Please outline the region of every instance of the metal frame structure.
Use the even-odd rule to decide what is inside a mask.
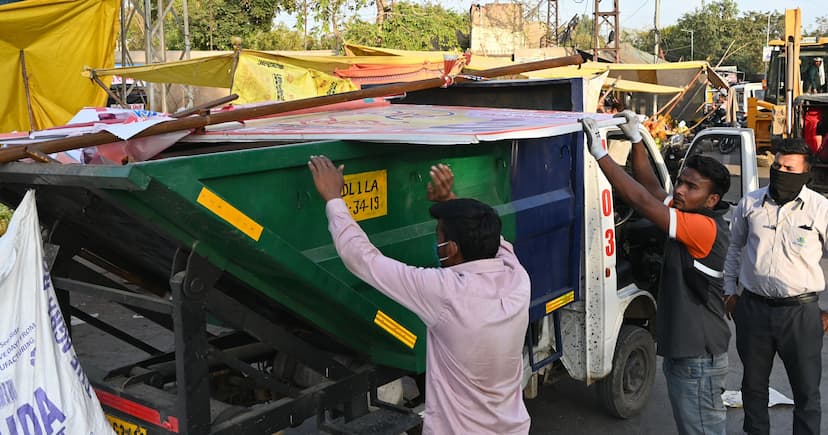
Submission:
[[[63,311],[85,321],[90,325],[151,355],[146,359],[107,371],[85,364],[86,370],[102,405],[108,413],[131,422],[140,422],[149,434],[243,434],[268,433],[300,424],[310,417],[317,416],[317,427],[331,434],[357,434],[368,428],[378,433],[399,434],[420,424],[422,419],[409,409],[383,402],[377,398],[377,387],[405,375],[402,371],[365,364],[352,368],[340,362],[330,353],[297,336],[281,324],[254,311],[215,286],[223,272],[206,259],[181,248],[176,251],[171,267],[168,298],[101,285],[113,277],[81,265],[73,257],[86,248],[74,245],[72,239],[63,239],[52,276],[66,274],[73,277],[52,277]],[[172,320],[155,322],[174,333],[174,351],[165,352],[69,304],[73,292],[111,301],[143,315],[151,313]],[[251,406],[233,405],[217,399],[210,389],[215,373],[229,370],[241,374],[251,388],[270,391],[272,400]],[[271,360],[279,352],[323,376],[325,380],[306,388],[300,388],[255,365],[256,361]],[[215,337],[207,332],[208,313],[235,331]],[[158,316],[146,316],[153,321]],[[370,412],[370,406],[380,409]]]
[[[601,0],[594,0],[594,7],[593,32],[593,60],[597,61],[600,53],[604,51],[609,51],[613,53],[615,63],[620,63],[620,40],[619,9],[619,0],[613,0],[613,9],[609,11],[600,11],[600,4]],[[599,46],[599,34],[604,27],[610,27],[610,32],[608,36],[612,36],[611,46],[603,47]]]
[[[547,0],[547,6],[546,27],[547,31],[541,43],[541,47],[553,47],[558,46],[559,38],[558,0]]]
[[[174,13],[174,0],[158,0],[154,8],[152,0],[122,0],[120,7],[120,36],[118,42],[122,67],[136,65],[130,55],[127,43],[127,33],[137,14],[143,22],[142,30],[145,43],[145,60],[146,64],[166,62],[166,45],[165,18],[169,15]],[[145,90],[148,100],[148,108],[167,112],[167,101],[166,97],[170,84],[158,84],[147,83]],[[188,6],[188,0],[182,0],[182,19],[184,43],[184,49],[179,60],[190,59],[191,47],[189,29]],[[135,89],[135,84],[129,86],[124,79],[119,89],[117,101],[123,106],[127,100],[127,96]],[[192,87],[187,87],[187,94],[186,107],[192,107],[193,103]]]

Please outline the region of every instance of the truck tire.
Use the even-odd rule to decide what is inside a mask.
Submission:
[[[613,416],[626,419],[638,414],[643,408],[648,400],[655,375],[656,368],[655,347],[652,335],[646,329],[632,325],[622,325],[616,345],[611,372],[604,378],[597,382],[597,393],[602,406]]]

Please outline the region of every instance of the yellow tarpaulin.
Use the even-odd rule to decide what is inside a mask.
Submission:
[[[113,66],[119,7],[118,0],[28,0],[0,6],[0,114],[0,132],[41,129],[64,124],[84,106],[103,106],[107,97],[105,91],[79,74],[85,65]],[[24,80],[24,69],[28,80]]]
[[[237,65],[231,92],[239,95],[237,103],[241,104],[264,101],[289,101],[299,99],[357,90],[350,80],[343,79],[311,69],[297,67],[287,63],[275,61],[268,57],[242,52]]]
[[[157,64],[118,68],[95,68],[94,73],[99,77],[110,77],[116,75],[156,83],[176,83],[207,87],[230,88],[232,75],[233,53],[228,53],[208,57]],[[89,72],[84,72],[84,76],[89,76]]]
[[[232,92],[239,94],[236,104],[275,100],[280,101],[311,97],[349,91],[358,89],[349,80],[340,78],[326,72],[330,65],[311,56],[303,57],[284,56],[249,50],[242,50],[238,55],[238,62],[234,68],[235,53],[228,53],[196,59],[133,67],[101,69],[86,72],[87,77],[93,73],[101,78],[116,75],[156,83],[169,83],[220,88],[232,88]],[[347,68],[350,64],[338,61],[337,65]],[[333,56],[323,56],[318,59],[327,59]]]

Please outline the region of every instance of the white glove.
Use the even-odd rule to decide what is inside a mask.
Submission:
[[[619,125],[619,127],[622,131],[632,143],[637,143],[642,141],[643,139],[639,129],[640,122],[637,114],[636,114],[630,110],[625,110],[613,116],[617,118],[625,118],[627,123]]]
[[[581,120],[584,134],[585,132],[587,145],[590,152],[597,161],[608,154],[605,148],[596,123],[592,118],[585,118]]]

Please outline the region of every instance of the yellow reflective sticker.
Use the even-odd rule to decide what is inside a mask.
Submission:
[[[344,175],[345,182],[342,193],[342,197],[349,209],[354,219],[358,221],[374,218],[387,215],[387,170],[374,171]]]
[[[374,319],[374,323],[399,340],[410,348],[414,348],[417,338],[415,335],[380,310],[378,310]]]
[[[200,192],[197,202],[255,241],[259,241],[264,228],[252,219],[205,187]]]
[[[545,310],[547,315],[548,314],[560,308],[573,301],[574,301],[574,291],[571,291],[561,296],[546,303]]]

